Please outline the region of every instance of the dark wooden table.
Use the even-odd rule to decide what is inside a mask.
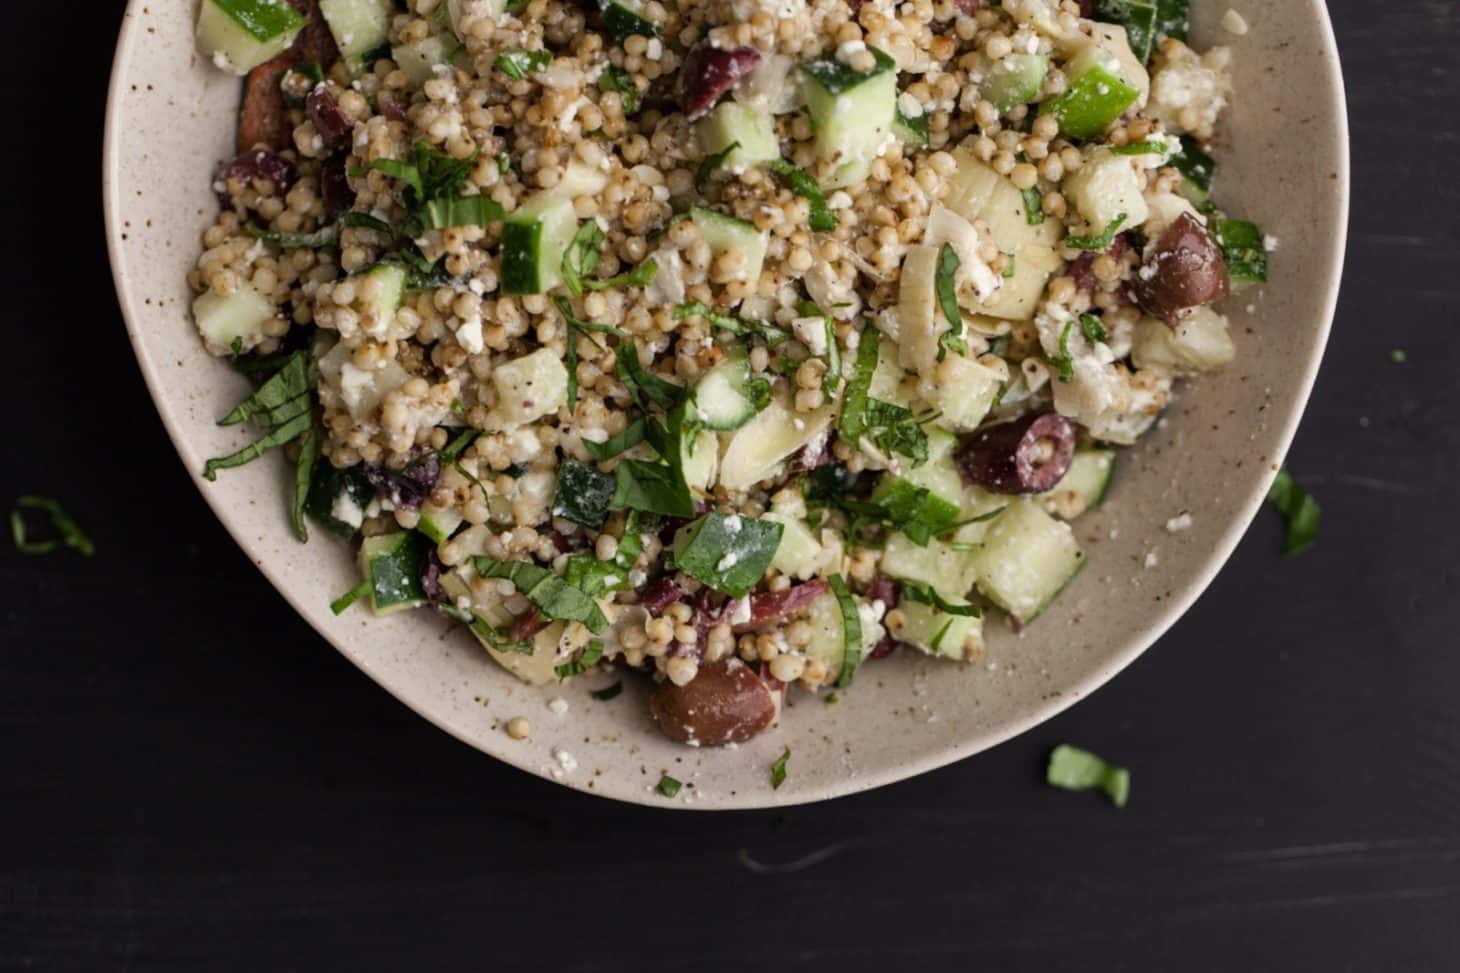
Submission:
[[[1276,516],[1264,514],[1211,590],[1159,645],[1102,692],[1048,724],[984,756],[881,791],[788,812],[695,816],[615,805],[530,778],[458,744],[391,700],[295,617],[212,518],[185,475],[147,399],[112,298],[96,188],[104,87],[118,12],[64,16],[28,3],[12,9],[13,52],[1,68],[9,91],[5,369],[4,507],[21,492],[60,496],[96,536],[97,556],[30,559],[0,548],[0,967],[47,970],[534,969],[824,968],[829,969],[1443,970],[1460,966],[1460,615],[1455,606],[1460,439],[1460,343],[1450,333],[1460,292],[1460,69],[1460,12],[1451,0],[1333,1],[1351,102],[1355,192],[1347,274],[1330,352],[1289,464],[1322,500],[1325,521],[1316,550],[1283,561]],[[1134,770],[1133,800],[1125,810],[1042,786],[1042,757],[1065,739],[1119,758]]]

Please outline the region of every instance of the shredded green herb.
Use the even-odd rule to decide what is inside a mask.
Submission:
[[[1041,225],[1045,219],[1045,215],[1042,208],[1042,195],[1036,186],[1021,191],[1023,201],[1025,209],[1026,225]]]
[[[331,612],[337,616],[342,614],[358,600],[369,595],[372,589],[372,581],[367,577],[362,583],[331,602],[330,607]]]
[[[600,443],[585,439],[581,440],[584,448],[594,460],[601,462],[617,456],[644,441],[645,435],[645,421],[641,418],[633,421],[621,432]]]
[[[1303,552],[1315,542],[1321,516],[1321,508],[1317,501],[1297,484],[1287,469],[1279,470],[1266,498],[1284,518],[1286,527],[1283,556],[1293,556]]]
[[[549,51],[530,51],[516,50],[503,53],[495,59],[494,66],[515,80],[525,80],[528,74],[547,66],[553,60]]]
[[[956,274],[961,264],[959,257],[950,243],[944,242],[939,251],[935,273],[935,291],[939,306],[949,326],[949,330],[940,334],[938,360],[942,361],[950,350],[961,354],[967,354],[968,348],[963,334],[964,326],[961,312],[958,305],[956,287]]]
[[[787,767],[791,752],[788,746],[782,754],[772,765],[770,769],[770,779],[773,789],[779,789],[787,778]]]
[[[555,667],[555,673],[559,680],[566,680],[585,673],[595,666],[602,658],[604,651],[604,647],[602,642],[594,640],[576,657],[568,662]]]
[[[660,779],[655,788],[657,793],[667,798],[675,798],[683,786],[682,782],[667,774],[662,774]]]
[[[1100,234],[1093,236],[1083,236],[1075,235],[1067,236],[1063,242],[1064,246],[1070,249],[1092,251],[1102,251],[1110,247],[1116,234],[1126,221],[1128,217],[1126,213],[1121,213],[1105,227]]]
[[[699,316],[713,327],[739,335],[756,335],[765,339],[769,347],[774,348],[788,340],[791,336],[785,330],[765,322],[733,315],[718,311],[699,301],[689,301],[676,306],[672,314],[676,320],[691,316]]]
[[[768,168],[774,173],[784,179],[793,193],[807,200],[810,208],[808,223],[811,229],[816,232],[829,233],[835,230],[838,223],[836,215],[829,207],[824,193],[820,186],[810,174],[783,159],[775,159],[768,163]]]
[[[1075,324],[1075,319],[1070,319],[1064,326],[1061,332],[1058,348],[1060,354],[1051,362],[1057,366],[1059,380],[1066,383],[1071,382],[1074,376],[1074,366],[1073,359],[1068,347],[1069,338]]]
[[[607,628],[607,621],[595,601],[583,592],[547,569],[525,562],[502,562],[483,555],[471,559],[477,573],[481,578],[500,578],[508,580],[548,619],[580,622],[597,635]]]
[[[589,694],[595,699],[601,701],[608,701],[614,699],[622,693],[623,689],[623,684],[621,680],[605,688],[593,691]]]
[[[10,516],[11,529],[14,546],[22,553],[28,555],[45,555],[64,547],[90,558],[95,552],[94,544],[58,501],[48,498],[27,495],[19,498]],[[44,540],[30,539],[25,516],[26,510],[36,510],[45,514],[51,529],[57,536]]]
[[[1108,335],[1100,318],[1091,314],[1082,314],[1079,318],[1083,334],[1091,343],[1108,341]]]
[[[599,77],[598,86],[601,91],[613,91],[618,93],[621,99],[622,113],[627,117],[636,114],[639,104],[639,95],[630,75],[624,69],[610,64]]]
[[[736,140],[720,151],[706,155],[697,168],[694,183],[696,190],[701,189],[714,173],[722,167],[726,159],[741,145]]]
[[[278,371],[220,421],[220,425],[232,425],[251,420],[265,435],[231,455],[207,460],[202,475],[209,481],[215,480],[219,470],[242,466],[272,449],[278,448],[303,436],[313,428],[312,397],[308,374],[308,355],[300,350],[288,356]]]

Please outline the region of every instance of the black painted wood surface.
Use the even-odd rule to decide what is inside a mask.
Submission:
[[[14,5],[14,51],[0,66],[11,98],[4,172],[6,326],[0,452],[5,507],[21,492],[59,496],[95,534],[97,557],[29,559],[0,548],[0,969],[820,969],[1445,970],[1460,967],[1460,644],[1455,625],[1460,348],[1454,306],[1459,296],[1460,9],[1451,0],[1331,1],[1350,92],[1355,191],[1347,270],[1333,343],[1289,463],[1325,506],[1318,548],[1283,561],[1276,517],[1264,514],[1209,592],[1161,643],[1109,686],[1056,720],[984,756],[881,791],[793,811],[706,816],[633,808],[583,796],[501,766],[441,734],[377,689],[292,614],[211,517],[177,461],[140,381],[112,297],[96,188],[104,88],[119,11],[61,17],[42,4]],[[1051,745],[1068,739],[1119,759],[1134,770],[1133,800],[1125,810],[1042,786],[1040,764]]]

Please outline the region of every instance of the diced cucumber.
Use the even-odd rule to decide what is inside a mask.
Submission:
[[[361,545],[360,560],[362,575],[370,582],[370,603],[375,615],[385,615],[426,604],[427,599],[421,585],[421,574],[427,554],[428,546],[423,535],[413,532],[403,531],[365,538]]]
[[[507,630],[514,620],[499,601],[489,596],[476,596],[464,580],[455,571],[441,575],[441,583],[448,596],[460,606],[464,599],[476,621],[469,628],[484,648],[488,656],[528,685],[541,686],[558,681],[555,667],[560,657],[583,646],[579,645],[562,646],[567,627],[565,622],[553,622],[533,637],[529,651],[523,652],[510,644],[510,636],[497,632]]]
[[[825,684],[835,683],[841,672],[846,653],[845,631],[839,602],[834,594],[828,591],[813,602],[807,611],[806,619],[812,630],[811,638],[802,650],[808,659],[821,663],[826,671]]]
[[[1150,317],[1142,318],[1137,325],[1132,347],[1131,360],[1139,367],[1159,366],[1185,373],[1197,373],[1216,370],[1231,362],[1235,356],[1235,346],[1229,333],[1227,318],[1208,307],[1203,306],[1191,310],[1173,326]]]
[[[1092,139],[1104,133],[1139,96],[1138,90],[1122,81],[1106,62],[1087,67],[1082,73],[1072,74],[1067,90],[1043,103],[1039,114],[1053,114],[1058,121],[1061,133],[1072,139]],[[1090,52],[1092,60],[1101,60],[1101,55],[1110,55],[1097,45],[1092,45],[1076,59]],[[1076,67],[1072,60],[1070,68]]]
[[[914,117],[905,116],[899,109],[894,118],[892,131],[903,144],[916,148],[927,148],[930,144],[927,114]]]
[[[1084,556],[1068,524],[1051,517],[1038,503],[1027,500],[1015,500],[990,524],[981,547],[971,555],[978,588],[988,598],[1020,622],[1029,622],[1039,615],[1069,582],[1084,564]]]
[[[1134,105],[1139,108],[1146,105],[1150,89],[1150,77],[1145,65],[1147,59],[1135,53],[1127,30],[1118,24],[1096,23],[1093,27],[1093,43],[1112,56],[1114,62],[1107,60],[1103,62],[1110,71],[1138,92]]]
[[[417,529],[438,544],[447,540],[463,522],[463,515],[454,508],[441,508],[428,504],[421,507]]]
[[[278,308],[249,284],[243,284],[230,295],[219,295],[210,290],[196,298],[193,304],[194,319],[210,353],[221,356],[231,354],[237,341],[240,352],[250,350],[264,338],[263,326],[278,314]]]
[[[1108,490],[1113,474],[1115,463],[1115,450],[1103,448],[1077,449],[1067,471],[1055,488],[1039,496],[1047,511],[1061,517],[1061,511],[1070,509],[1060,502],[1062,495],[1074,494],[1078,501],[1075,506],[1076,514],[1095,509],[1101,504]]]
[[[929,404],[941,414],[937,421],[939,425],[957,431],[973,431],[983,422],[998,395],[1002,383],[998,373],[963,355],[949,354],[937,369],[938,382],[934,383],[929,398]]]
[[[768,232],[758,231],[753,223],[704,207],[694,206],[690,211],[691,219],[710,248],[713,258],[730,251],[742,255],[744,268],[741,279],[753,286],[760,280],[769,238]]]
[[[982,643],[982,617],[946,613],[934,606],[904,598],[898,606],[905,620],[891,633],[898,641],[911,645],[928,654],[963,661],[977,655]],[[969,604],[964,598],[949,598],[950,603],[961,605]]]
[[[414,84],[420,85],[437,77],[437,68],[450,65],[463,48],[455,38],[444,34],[430,35],[419,41],[395,46],[392,51],[392,59]]]
[[[732,434],[721,458],[719,484],[729,490],[748,490],[757,483],[776,474],[788,458],[812,441],[824,437],[832,418],[833,408],[830,404],[810,413],[796,413],[783,398],[774,400],[748,423]]]
[[[799,580],[807,580],[817,575],[823,563],[824,550],[805,522],[799,517],[786,512],[772,509],[764,518],[782,524],[784,528],[780,545],[771,564],[772,569]]]
[[[556,412],[567,404],[568,373],[562,359],[551,348],[543,348],[496,367],[492,374],[497,394],[496,411],[511,425],[522,425]]]
[[[555,190],[537,193],[504,220],[501,253],[501,281],[503,293],[512,294],[532,294],[543,293],[562,283],[561,268],[563,256],[578,230],[579,225],[571,198]]]
[[[1001,114],[1017,106],[1029,104],[1038,98],[1042,90],[1049,66],[1049,58],[1044,55],[1018,52],[1010,54],[992,64],[987,70],[981,86],[982,96],[993,104]]]
[[[724,101],[696,125],[701,147],[707,156],[727,150],[733,143],[737,146],[721,162],[721,168],[737,172],[761,162],[771,161],[782,157],[773,116],[734,101]]]
[[[900,533],[889,535],[884,548],[881,561],[881,571],[894,578],[913,581],[928,585],[942,596],[949,599],[965,597],[975,584],[972,553],[959,550],[935,539],[922,548]]]
[[[357,300],[351,305],[359,319],[362,329],[368,332],[388,327],[394,320],[404,297],[407,272],[402,264],[391,262],[382,262],[373,265],[355,277]]]
[[[896,64],[890,56],[875,48],[869,48],[875,59],[875,66],[866,72],[856,72],[834,57],[825,57],[801,64],[808,113],[815,132],[814,150],[819,158],[837,164],[837,170],[824,186],[832,190],[865,181],[872,162],[883,150],[892,131],[896,116]]]
[[[320,10],[342,55],[354,73],[361,73],[367,66],[364,57],[388,43],[390,21],[395,9],[392,0],[320,0]]]
[[[871,501],[887,507],[897,520],[896,511],[905,507],[915,495],[921,497],[920,488],[928,491],[928,496],[918,503],[921,517],[937,533],[940,525],[951,525],[958,521],[964,487],[953,457],[956,439],[945,431],[935,428],[928,430],[928,460],[920,465],[902,464],[898,473],[884,472],[871,497]]]
[[[219,68],[234,74],[243,75],[287,49],[307,22],[286,0],[202,0],[198,21],[196,38],[199,51]]]
[[[1148,206],[1144,198],[1140,179],[1130,156],[1118,155],[1103,147],[1091,153],[1079,169],[1065,177],[1062,184],[1065,197],[1072,201],[1078,211],[1090,224],[1092,233],[1098,233],[1123,214],[1126,218],[1123,228],[1134,228],[1145,222],[1149,214]]]
[[[746,389],[750,374],[748,361],[744,349],[734,345],[727,350],[725,359],[702,376],[693,391],[695,416],[705,429],[717,431],[734,431],[749,422],[756,414],[755,404]]]
[[[707,429],[700,429],[694,437],[685,441],[683,448],[682,467],[686,483],[690,488],[707,492],[713,487],[718,472],[719,458],[719,440],[715,433]]]

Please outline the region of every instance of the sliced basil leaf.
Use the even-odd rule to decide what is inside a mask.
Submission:
[[[495,59],[494,66],[515,80],[524,80],[527,75],[548,65],[552,59],[551,53],[545,50],[535,51],[514,50],[503,53]]]
[[[1042,208],[1042,195],[1036,186],[1021,191],[1025,212],[1027,225],[1041,225],[1046,218]]]
[[[857,356],[844,394],[842,411],[838,421],[839,434],[849,443],[857,443],[867,428],[867,406],[872,378],[878,363],[879,351],[877,334],[869,329],[861,333]]]
[[[712,326],[739,335],[758,335],[765,339],[769,347],[774,348],[788,340],[790,336],[787,331],[769,323],[737,316],[717,311],[700,301],[691,301],[676,305],[673,314],[676,321],[691,316],[699,316]]]
[[[730,154],[740,147],[739,141],[734,141],[720,151],[705,156],[697,168],[694,183],[695,188],[699,190],[723,164]]]
[[[339,224],[332,224],[310,233],[286,233],[267,230],[250,221],[245,223],[243,227],[245,234],[252,238],[274,243],[284,250],[309,249],[319,249],[336,245],[339,241],[340,229]]]
[[[597,291],[614,288],[642,287],[651,285],[657,275],[658,265],[653,259],[645,261],[627,272],[606,279],[588,278],[581,282],[588,291]]]
[[[1082,314],[1079,318],[1082,331],[1087,340],[1092,343],[1108,341],[1108,335],[1100,318],[1091,314]]]
[[[930,585],[913,581],[901,581],[902,596],[911,602],[928,605],[945,614],[977,618],[982,617],[980,608],[973,604],[961,604],[949,601],[943,597]]]
[[[585,439],[581,440],[584,448],[594,460],[601,462],[617,456],[644,441],[645,435],[645,423],[642,418],[635,420],[621,432],[600,443]]]
[[[601,528],[609,513],[609,506],[615,491],[615,478],[570,459],[561,462],[552,511],[553,515],[595,530]]]
[[[433,199],[423,206],[420,217],[423,228],[428,230],[467,226],[486,226],[502,221],[506,214],[504,208],[494,200],[484,195]]]
[[[770,779],[773,789],[779,789],[787,778],[787,767],[791,752],[789,747],[786,747],[783,753],[772,765],[770,771]]]
[[[584,291],[583,280],[595,271],[600,261],[602,245],[605,239],[604,232],[595,219],[590,219],[582,224],[564,253],[561,263],[561,271],[564,284],[574,296],[582,296]]]
[[[622,681],[618,681],[609,686],[599,690],[592,691],[590,694],[594,699],[601,701],[608,701],[614,699],[622,693],[623,689],[623,685]]]
[[[450,464],[455,463],[468,447],[483,433],[479,430],[473,429],[466,429],[459,433],[440,453],[440,460],[442,464]]]
[[[680,781],[666,774],[662,774],[660,779],[655,788],[655,791],[662,796],[672,799],[677,796],[683,786]]]
[[[1130,786],[1130,774],[1126,769],[1109,763],[1092,753],[1062,743],[1051,753],[1046,774],[1047,782],[1054,787],[1075,791],[1098,789],[1104,792],[1117,807],[1124,807],[1128,801]]]
[[[677,568],[716,590],[736,598],[744,596],[764,577],[779,547],[785,526],[781,523],[738,515],[709,513],[681,530],[675,541],[674,561]]]
[[[1261,229],[1254,223],[1240,220],[1220,219],[1211,222],[1212,234],[1222,251],[1229,275],[1234,279],[1260,283],[1268,280],[1268,258]]]
[[[302,437],[299,456],[296,462],[294,494],[291,510],[291,522],[296,536],[302,543],[308,541],[308,531],[305,522],[306,505],[312,481],[313,471],[319,456],[318,434],[312,424]]]
[[[1268,501],[1284,518],[1286,529],[1283,556],[1294,556],[1309,548],[1315,541],[1321,517],[1321,508],[1315,499],[1298,485],[1286,468],[1281,468],[1278,473],[1268,493]]]
[[[333,601],[329,606],[332,613],[337,616],[342,614],[358,600],[369,595],[372,589],[372,582],[368,578],[359,585]]]
[[[1121,213],[1105,227],[1100,234],[1092,236],[1071,235],[1066,237],[1063,242],[1064,246],[1070,249],[1093,251],[1102,251],[1110,247],[1116,234],[1128,219],[1127,214]]]
[[[652,402],[668,413],[683,401],[686,395],[686,388],[655,375],[643,366],[639,358],[636,345],[631,341],[618,346],[616,368],[618,376],[643,408]]]
[[[1166,154],[1169,148],[1166,142],[1160,139],[1151,139],[1140,142],[1112,147],[1109,151],[1115,155]]]
[[[1074,370],[1073,359],[1068,347],[1068,342],[1075,323],[1074,318],[1065,323],[1060,335],[1058,346],[1059,354],[1053,362],[1058,368],[1058,377],[1061,382],[1068,383],[1072,381],[1074,376]]]
[[[1191,135],[1181,135],[1180,140],[1180,149],[1168,159],[1168,163],[1176,168],[1189,180],[1204,192],[1210,193],[1212,187],[1215,169],[1215,163],[1212,157],[1203,151],[1199,143]]]
[[[820,186],[810,174],[795,166],[785,159],[774,159],[767,164],[771,171],[784,179],[792,192],[808,201],[810,210],[808,222],[811,229],[816,232],[829,233],[835,231],[838,224],[837,216],[829,207],[824,193]]]
[[[595,601],[586,594],[549,570],[526,562],[502,562],[482,555],[471,559],[477,573],[482,578],[501,578],[510,581],[522,595],[535,605],[546,619],[581,622],[595,634],[600,634],[607,626],[607,621]]]
[[[615,490],[611,503],[612,509],[632,509],[663,516],[680,517],[692,517],[695,512],[693,498],[681,474],[668,464],[626,459],[621,461],[616,471]]]
[[[800,70],[815,80],[831,95],[838,95],[874,74],[896,69],[896,63],[889,55],[877,48],[868,46],[867,50],[873,55],[876,64],[869,72],[857,71],[834,56],[825,56],[799,64]]]
[[[602,642],[594,640],[576,657],[566,663],[555,666],[555,673],[559,680],[566,680],[585,673],[595,666],[602,658],[604,651],[604,647]]]

